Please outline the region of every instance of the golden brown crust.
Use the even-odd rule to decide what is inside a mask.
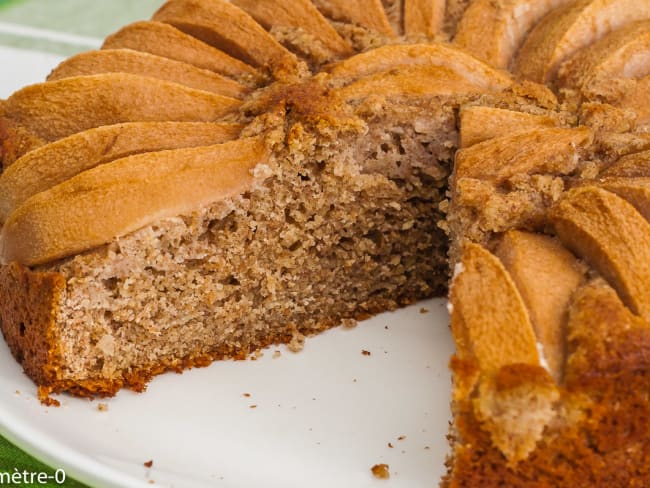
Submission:
[[[437,66],[449,68],[457,73],[471,83],[480,83],[495,89],[504,89],[512,85],[512,80],[508,73],[494,68],[458,49],[444,43],[388,45],[352,57],[333,66],[330,71],[333,81],[348,82],[367,76],[397,68],[413,66]]]
[[[54,384],[59,376],[60,365],[58,352],[57,315],[60,305],[61,296],[65,291],[65,281],[61,275],[54,273],[35,273],[16,263],[0,267],[0,327],[12,353],[25,371],[37,384],[47,386]]]

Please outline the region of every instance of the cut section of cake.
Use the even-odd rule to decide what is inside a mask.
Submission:
[[[100,50],[79,54],[60,64],[45,82],[29,86],[0,101],[0,328],[14,356],[39,387],[42,400],[62,391],[82,396],[115,395],[122,387],[142,391],[155,374],[242,357],[271,344],[290,343],[295,350],[306,337],[351,319],[360,319],[449,291],[450,327],[458,350],[451,360],[453,380],[451,447],[444,487],[650,486],[649,376],[650,368],[650,81],[650,1],[622,0],[366,0],[359,2],[332,0],[169,0],[147,21],[136,22],[109,36]]]

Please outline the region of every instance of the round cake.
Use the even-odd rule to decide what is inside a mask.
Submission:
[[[221,358],[242,358],[270,344],[285,343],[297,351],[307,335],[434,296],[447,296],[456,353],[451,359],[453,421],[445,487],[649,486],[650,478],[650,0],[169,0],[147,21],[132,23],[106,38],[101,49],[80,54],[60,63],[43,83],[26,87],[0,102],[0,328],[14,356],[38,386],[41,400],[63,391],[82,396],[107,396],[127,387],[141,392],[156,373],[204,365]]]

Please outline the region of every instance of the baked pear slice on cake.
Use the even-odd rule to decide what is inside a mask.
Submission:
[[[326,49],[332,52],[335,57],[344,57],[353,54],[352,48],[337,32],[327,20],[309,0],[273,0],[262,2],[251,0],[233,0],[234,4],[250,14],[254,19],[267,29],[288,27],[299,30],[310,36],[313,43],[319,43]]]
[[[126,49],[105,50],[91,51],[77,55],[61,63],[48,75],[48,80],[56,80],[78,76],[108,73],[129,73],[174,82],[194,89],[206,91],[233,98],[242,98],[249,92],[248,88],[231,79],[210,71],[198,68],[191,65],[150,54]]]
[[[393,45],[388,45],[352,57],[333,66],[329,71],[332,78],[346,84],[362,77],[401,67],[414,66],[441,66],[454,70],[470,82],[485,82],[490,79],[490,85],[495,88],[506,88],[512,84],[512,79],[508,73],[495,69],[463,51],[442,43],[431,43],[433,44]]]
[[[161,6],[159,10],[153,15],[152,20],[167,23],[190,35],[199,39],[255,67],[266,69],[277,78],[291,80],[303,75],[306,69],[298,58],[279,43],[261,26],[245,12],[228,1],[222,0],[170,0]]]
[[[234,124],[199,122],[131,122],[122,124],[103,126],[80,132],[28,152],[8,167],[0,176],[0,222],[4,222],[12,211],[33,195],[50,188],[96,166],[134,154],[186,147],[206,146],[220,143],[237,138],[242,128],[240,124]]]
[[[360,0],[354,3],[344,0],[313,0],[314,5],[326,15],[334,20],[347,22],[367,28],[389,37],[395,37],[396,33],[392,28],[382,4],[381,0]]]
[[[405,0],[403,8],[403,17],[404,35],[409,36],[423,35],[430,38],[434,38],[442,33],[444,25],[446,0]]]
[[[590,86],[595,86],[615,77],[632,78],[639,78],[649,74],[648,61],[650,57],[650,20],[641,20],[627,25],[610,33],[586,49],[581,50],[562,65],[558,73],[558,83],[562,86],[588,90]]]
[[[563,5],[569,4],[570,0],[478,0],[470,3],[460,21],[453,41],[456,45],[489,64],[497,68],[508,69],[516,53],[531,29],[549,12]]]
[[[515,74],[534,81],[545,83],[552,81],[560,68],[561,64],[580,49],[588,46],[610,32],[632,22],[650,18],[650,3],[646,0],[580,0],[552,11],[531,32],[519,51],[514,67]]]
[[[550,114],[534,114],[490,106],[468,105],[461,108],[460,115],[460,138],[459,145],[460,149],[497,137],[504,133],[513,134],[517,132],[525,132],[535,128],[548,128],[561,125],[561,121]]]
[[[189,64],[202,69],[206,69],[232,78],[243,83],[252,84],[261,84],[264,80],[263,76],[251,66],[183,32],[168,24],[152,21],[140,21],[128,25],[107,37],[102,45],[102,49],[130,49],[148,53]]]
[[[124,73],[108,73],[95,75],[75,77],[29,86],[13,94],[2,106],[3,118],[0,123],[3,133],[3,165],[7,166],[31,149],[84,130],[100,126],[126,122],[151,121],[215,121],[237,110],[241,104],[239,100],[200,90],[195,90],[175,83]],[[95,93],[102,93],[102,97],[95,97]],[[145,99],[149,103],[138,103]]]

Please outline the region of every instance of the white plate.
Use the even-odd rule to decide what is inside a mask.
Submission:
[[[121,487],[154,486],[243,488],[366,487],[416,488],[436,486],[444,471],[449,415],[450,376],[446,365],[453,350],[444,300],[430,300],[393,313],[382,314],[351,329],[334,329],[307,341],[303,352],[294,354],[281,347],[268,349],[259,360],[217,362],[207,368],[191,370],[181,375],[168,374],[155,378],[144,395],[123,391],[113,399],[92,401],[62,395],[60,408],[43,407],[36,398],[34,384],[25,376],[0,338],[0,433],[41,460],[92,486]],[[42,80],[59,58],[38,53],[0,48],[0,66],[12,66],[12,76],[0,78],[0,98],[25,84]],[[373,477],[369,468],[379,463],[389,464],[391,477],[387,482]],[[108,411],[98,410],[100,402],[108,404]],[[143,464],[152,459],[151,469]],[[282,353],[274,358],[275,349]]]

